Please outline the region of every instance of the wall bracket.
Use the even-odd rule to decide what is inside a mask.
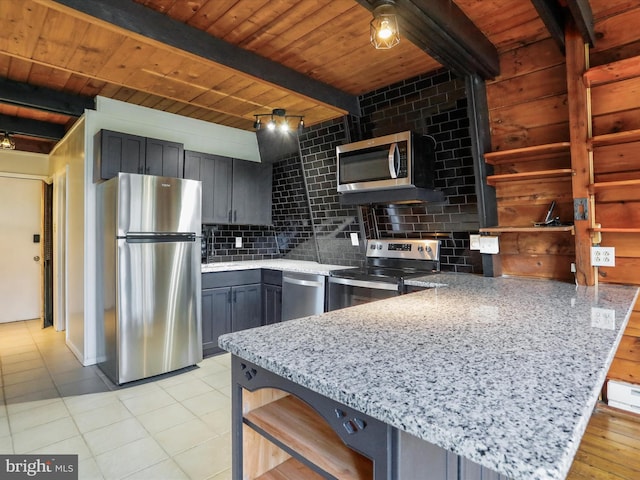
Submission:
[[[588,198],[574,198],[574,221],[587,220],[589,219],[588,204]]]

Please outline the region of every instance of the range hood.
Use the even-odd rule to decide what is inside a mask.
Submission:
[[[406,204],[432,202],[441,202],[445,199],[443,191],[416,187],[410,187],[408,188],[401,188],[371,191],[346,192],[340,193],[340,204],[345,205],[391,204],[401,203]]]

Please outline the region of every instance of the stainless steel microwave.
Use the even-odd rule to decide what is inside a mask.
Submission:
[[[417,187],[422,188],[433,188],[433,164],[435,153],[435,141],[432,137],[420,135],[410,131],[398,133],[338,146],[336,150],[337,158],[337,192],[349,192],[370,191]]]

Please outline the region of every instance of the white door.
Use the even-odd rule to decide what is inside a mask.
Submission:
[[[41,244],[34,242],[34,234],[41,235],[41,206],[42,180],[0,177],[0,323],[22,320],[41,318],[42,307],[40,254]]]

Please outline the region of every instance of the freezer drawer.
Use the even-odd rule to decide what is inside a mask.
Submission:
[[[201,283],[199,241],[147,243],[130,243],[121,238],[118,242],[117,257],[116,307],[119,315],[112,317],[113,325],[111,329],[113,339],[107,338],[107,343],[112,345],[111,351],[117,361],[115,365],[115,382],[120,384],[172,371],[195,364],[202,360],[201,337]]]
[[[609,380],[607,387],[607,393],[608,403],[610,406],[622,409],[636,413],[640,413],[640,385],[631,384],[613,380]]]

